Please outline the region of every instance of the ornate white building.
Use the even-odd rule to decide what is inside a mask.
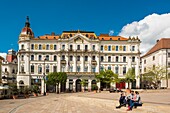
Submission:
[[[20,34],[18,44],[19,44],[18,59],[18,69],[17,80],[19,84],[21,83],[25,85],[29,85],[36,83],[42,84],[43,87],[43,74],[45,70],[45,76],[50,72],[66,72],[68,76],[67,83],[61,86],[61,91],[81,91],[81,85],[80,83],[82,79],[86,79],[87,83],[86,89],[91,90],[92,84],[96,84],[95,77],[94,75],[98,73],[103,69],[109,69],[116,73],[121,77],[125,77],[125,75],[129,68],[134,67],[136,71],[135,70],[136,76],[136,82],[132,86],[139,88],[140,84],[139,80],[137,77],[139,74],[139,69],[140,55],[139,46],[141,42],[138,37],[134,38],[126,38],[118,36],[110,36],[107,34],[102,34],[99,36],[95,36],[97,35],[93,32],[76,30],[78,31],[65,31],[60,35],[55,35],[55,33],[52,33],[49,35],[34,37],[34,34],[30,27],[29,18],[27,18],[25,25]],[[99,88],[103,84],[97,83]],[[121,87],[124,87],[126,83],[122,83],[125,84]]]
[[[10,83],[16,83],[16,80],[17,76],[16,78],[17,72],[17,57],[16,50],[15,52],[12,48],[11,50],[8,50],[8,53],[6,57],[6,60],[3,61],[1,66],[2,70],[1,69],[2,79],[2,84],[4,85],[8,85]]]

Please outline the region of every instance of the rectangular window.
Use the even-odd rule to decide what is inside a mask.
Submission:
[[[101,51],[103,51],[103,45],[101,45]]]
[[[92,49],[93,49],[94,52],[95,50],[95,46],[94,44]]]
[[[84,69],[84,72],[88,72],[88,67],[87,65]]]
[[[111,62],[111,56],[108,56],[108,62]]]
[[[117,75],[119,71],[119,67],[117,67],[119,66],[115,67],[115,72]]]
[[[93,67],[92,70],[92,72],[96,72],[95,67]]]
[[[126,51],[126,46],[123,46],[123,51]]]
[[[49,71],[49,65],[47,65],[46,68],[46,72],[48,75]]]
[[[170,69],[170,62],[168,62],[168,66]]]
[[[104,60],[104,57],[102,55],[101,57],[101,62],[105,61]]]
[[[124,55],[123,60],[123,62],[126,62],[126,57]]]
[[[77,66],[77,72],[80,72],[80,66]]]
[[[155,60],[155,56],[153,56],[153,60]]]
[[[132,62],[135,62],[135,56],[132,57]]]
[[[168,53],[168,57],[170,57],[170,53]]]
[[[111,66],[110,67],[109,65],[108,70],[111,70]]]
[[[88,61],[88,56],[85,56],[85,61]]]
[[[54,45],[54,50],[57,50],[57,45]]]
[[[146,60],[144,60],[144,64],[146,64]]]
[[[31,65],[31,73],[34,73],[34,65]]]
[[[88,45],[85,45],[85,51],[89,50],[88,49]]]
[[[73,61],[73,56],[70,56],[70,59],[68,60]]]
[[[77,45],[77,50],[80,50],[80,45]]]
[[[127,74],[126,73],[126,67],[123,67],[123,75]]]
[[[62,45],[62,50],[66,49],[65,48],[65,45]]]
[[[116,51],[118,51],[118,46],[116,46]]]
[[[135,51],[135,46],[132,46],[132,51]]]
[[[100,71],[103,71],[104,69],[104,67],[102,65],[100,68]]]
[[[73,72],[73,66],[70,66],[70,72]]]
[[[92,56],[92,60],[95,60],[95,56]]]
[[[108,51],[111,51],[111,46],[108,46]]]
[[[57,66],[53,66],[53,72],[57,72]]]
[[[31,49],[34,50],[34,44],[31,44]]]
[[[120,57],[116,56],[116,62],[119,62],[119,58]]]
[[[38,66],[38,74],[41,74],[42,72],[42,67],[40,66]]]
[[[70,46],[70,50],[73,50],[73,46],[71,44]]]
[[[24,70],[24,66],[21,66],[21,71],[23,74]]]

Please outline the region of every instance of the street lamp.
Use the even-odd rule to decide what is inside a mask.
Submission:
[[[44,83],[44,91],[43,95],[46,96],[45,87],[45,65],[46,57],[44,60],[44,71],[43,75]]]

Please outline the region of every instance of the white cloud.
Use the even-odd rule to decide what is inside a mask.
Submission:
[[[109,36],[112,36],[114,34],[114,30],[110,30],[109,32]]]
[[[168,14],[164,14],[158,15],[160,14],[154,14],[146,16],[145,18],[139,21],[135,21],[131,23],[124,26],[119,34],[121,36],[127,37],[132,36],[137,36],[141,39],[142,43],[141,44],[140,49],[142,53],[145,53],[156,44],[156,40],[163,38],[170,38],[170,13],[166,13]]]
[[[4,58],[5,60],[6,58],[7,53],[0,53],[0,56]]]

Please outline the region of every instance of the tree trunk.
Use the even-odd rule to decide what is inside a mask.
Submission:
[[[56,93],[59,94],[59,84],[56,84]]]
[[[130,82],[128,82],[128,87],[130,90]]]

